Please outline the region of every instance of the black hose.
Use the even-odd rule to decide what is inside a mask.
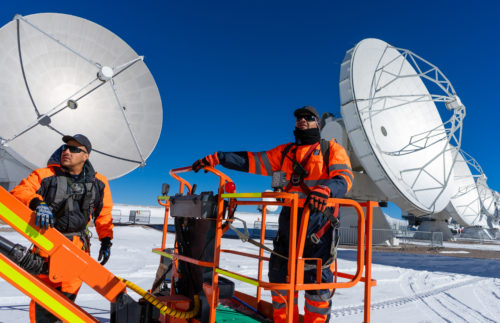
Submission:
[[[23,257],[25,252],[25,248],[19,244],[15,244],[1,236],[0,237],[0,252],[17,264],[21,261]]]
[[[37,275],[43,272],[48,272],[48,264],[43,257],[31,252],[25,247],[19,244],[16,244],[5,238],[0,235],[0,252],[22,268],[34,275]]]

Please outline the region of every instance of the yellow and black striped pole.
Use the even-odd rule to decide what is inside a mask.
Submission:
[[[164,304],[153,295],[144,290],[135,284],[125,279],[118,277],[127,287],[131,289],[142,297],[147,301],[157,308],[158,308],[161,314],[171,316],[176,318],[185,319],[189,319],[195,317],[198,313],[200,308],[200,304],[199,295],[194,295],[194,306],[192,310],[186,312],[173,309]]]

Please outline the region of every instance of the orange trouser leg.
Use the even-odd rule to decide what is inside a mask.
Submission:
[[[328,296],[329,293],[323,293],[323,300],[319,295],[306,293],[305,296],[305,304],[304,323],[313,323],[328,322],[330,317],[331,305],[331,300],[325,300]],[[313,293],[316,291],[310,291]]]
[[[272,297],[273,313],[273,318],[274,322],[286,322],[287,317],[287,313],[286,302],[285,302],[288,291],[284,290],[276,290],[278,291],[271,290]],[[299,318],[298,304],[297,302],[298,296],[298,292],[295,292],[294,297],[294,301],[293,308],[294,306],[293,315],[293,322],[298,322]]]
[[[76,296],[82,284],[81,280],[77,278],[67,281],[60,282],[56,283],[52,282],[46,274],[41,274],[36,276],[41,280],[47,285],[61,292],[67,297],[73,301],[76,299]],[[35,323],[35,322],[42,323],[56,322],[60,320],[40,305],[38,305],[32,298],[29,308],[29,312],[30,322]],[[73,243],[79,247],[83,247],[83,244],[79,238],[76,235],[73,239]]]

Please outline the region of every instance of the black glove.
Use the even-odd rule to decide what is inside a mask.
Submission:
[[[330,191],[329,187],[322,185],[315,185],[307,198],[311,212],[317,211],[320,212],[324,212],[326,208],[326,204],[330,195]]]
[[[46,229],[49,227],[53,227],[54,225],[54,217],[51,210],[47,205],[45,202],[41,202],[36,208],[35,212],[36,216],[36,220],[35,225]]]
[[[100,264],[104,266],[109,259],[110,257],[110,250],[112,245],[111,240],[109,237],[106,237],[101,240],[101,245],[99,253],[98,261],[101,261]]]
[[[196,161],[193,163],[192,168],[195,172],[197,172],[201,169],[207,166],[214,167],[219,164],[219,159],[217,153],[214,153],[214,154],[206,156],[201,159]]]

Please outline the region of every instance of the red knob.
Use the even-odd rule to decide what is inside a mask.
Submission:
[[[226,182],[224,188],[226,193],[234,193],[236,191],[236,187],[234,183],[235,182]]]

